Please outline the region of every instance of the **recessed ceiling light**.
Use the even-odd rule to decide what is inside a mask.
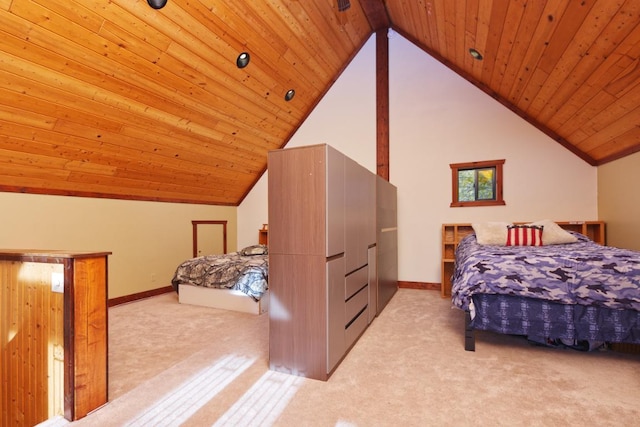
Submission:
[[[287,102],[288,101],[292,100],[295,95],[295,90],[293,89],[291,89],[287,91],[284,98]]]
[[[154,9],[159,9],[163,8],[166,4],[167,2],[167,0],[147,0],[148,3],[150,7],[151,7]]]
[[[470,48],[469,51],[470,55],[475,59],[478,60],[482,60],[483,58],[482,54],[474,48]]]
[[[237,58],[236,63],[238,68],[243,68],[247,66],[250,61],[250,57],[249,53],[245,52],[241,52]]]

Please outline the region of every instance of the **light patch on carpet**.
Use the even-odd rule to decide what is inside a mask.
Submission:
[[[61,416],[57,416],[55,417],[50,419],[36,425],[36,427],[60,427],[65,426],[70,424],[70,422],[63,417]]]
[[[165,396],[125,425],[133,427],[142,426],[178,426],[188,419],[249,367],[257,359],[231,355],[221,359],[211,366],[204,369],[190,378],[178,388]]]
[[[268,371],[215,423],[212,427],[231,426],[271,426],[286,407],[304,381],[304,378],[273,371]]]

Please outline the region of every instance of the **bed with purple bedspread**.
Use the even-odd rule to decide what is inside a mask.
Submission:
[[[172,285],[177,293],[181,284],[211,288],[240,290],[258,302],[268,288],[268,253],[265,245],[254,245],[232,253],[221,255],[210,255],[193,258],[185,261],[178,266],[172,280]]]
[[[467,312],[467,337],[475,329],[525,336],[537,342],[548,342],[559,339],[572,341],[640,343],[640,252],[598,245],[580,233],[571,232],[579,239],[574,243],[540,246],[503,246],[478,244],[474,233],[461,240],[456,251],[456,259],[452,282],[452,304]],[[473,350],[473,342],[467,338],[466,349]]]

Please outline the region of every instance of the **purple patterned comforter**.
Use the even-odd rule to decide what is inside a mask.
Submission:
[[[602,306],[614,309],[629,309],[640,311],[640,252],[599,245],[580,233],[573,233],[579,238],[576,243],[535,247],[529,246],[483,246],[478,244],[474,233],[466,237],[460,243],[456,252],[456,262],[452,279],[452,301],[455,306],[467,310],[473,295],[478,293],[521,296],[559,302],[565,304],[578,304],[588,306]]]
[[[243,256],[238,251],[223,255],[213,255],[203,256],[187,260],[178,266],[172,280],[173,287],[177,292],[179,284],[186,284],[197,286],[238,290],[250,296],[257,302],[268,288],[268,255],[259,255]]]

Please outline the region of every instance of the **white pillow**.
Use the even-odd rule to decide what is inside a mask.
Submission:
[[[503,222],[486,222],[484,223],[473,223],[472,226],[474,230],[478,244],[483,245],[496,245],[505,246],[507,239],[507,226],[512,225],[511,223]],[[544,243],[544,236],[543,241]]]
[[[547,245],[562,244],[573,243],[577,241],[577,237],[563,229],[557,224],[551,220],[545,219],[547,220],[542,220],[531,223],[529,225],[543,226],[542,241],[543,245]]]
[[[239,254],[243,256],[263,255],[267,255],[268,253],[268,248],[266,245],[259,244],[246,247],[239,251]]]

